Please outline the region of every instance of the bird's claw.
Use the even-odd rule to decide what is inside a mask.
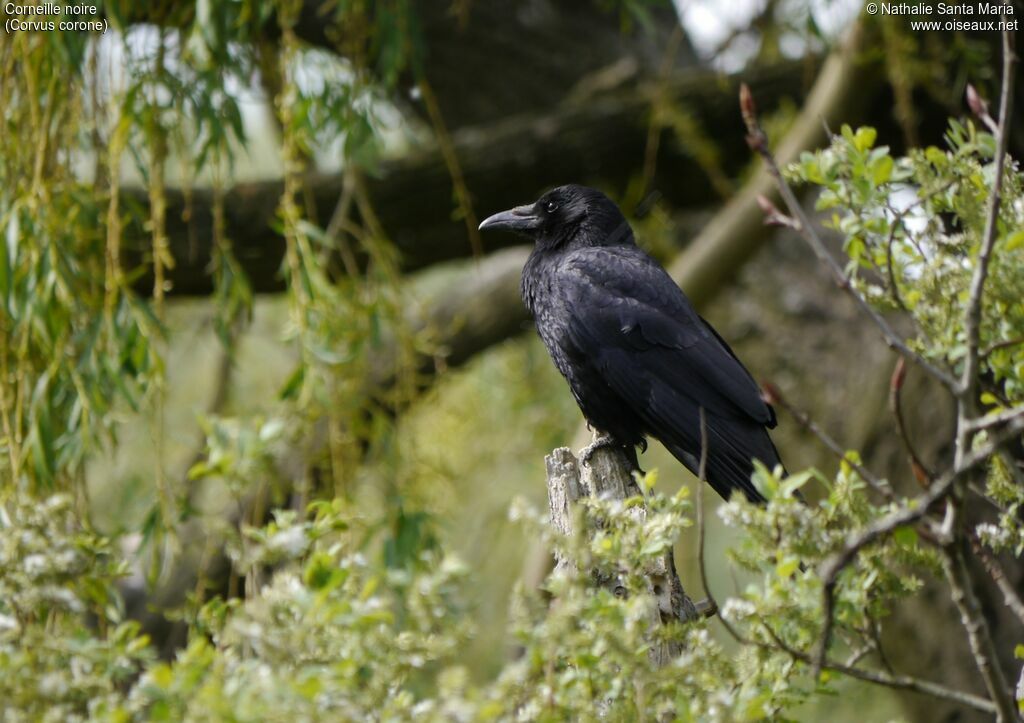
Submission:
[[[592,455],[600,449],[605,448],[612,448],[620,446],[613,437],[606,435],[595,437],[594,441],[581,450],[579,459],[582,464],[589,466]]]

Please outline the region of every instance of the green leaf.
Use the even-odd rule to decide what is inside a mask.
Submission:
[[[1004,247],[1006,251],[1013,251],[1024,246],[1024,230],[1020,230],[1012,234],[1006,239]]]
[[[32,415],[30,437],[30,447],[32,451],[33,463],[38,481],[46,488],[52,488],[56,472],[56,458],[54,440],[54,430],[51,420],[51,410],[50,377],[45,372],[37,382],[33,392],[31,405]]]
[[[944,166],[948,160],[945,152],[934,146],[930,146],[925,149],[925,159],[934,166]]]
[[[644,474],[642,477],[638,475],[637,479],[639,486],[643,489],[645,493],[649,493],[653,489],[657,482],[658,478],[658,473],[657,469],[652,469]]]
[[[893,533],[893,538],[899,545],[910,546],[917,544],[918,536],[915,529],[910,526],[903,526],[897,528]]]
[[[999,400],[996,396],[989,392],[983,392],[980,396],[981,403],[987,406],[999,405]]]
[[[305,371],[305,366],[300,364],[290,376],[282,388],[279,393],[279,398],[283,401],[291,400],[297,397],[304,383]]]
[[[794,557],[789,557],[776,565],[776,571],[777,575],[782,578],[789,578],[799,569],[799,560]]]
[[[9,301],[12,281],[11,266],[9,261],[7,244],[5,243],[3,248],[0,248],[0,296],[2,299],[3,307],[10,312]]]
[[[877,131],[873,128],[869,126],[865,126],[858,129],[854,136],[853,141],[855,148],[860,151],[865,151],[873,146],[877,136]]]
[[[894,162],[891,156],[885,155],[880,158],[873,164],[871,169],[872,179],[875,185],[880,185],[889,181],[892,175]]]
[[[330,555],[322,552],[317,552],[311,558],[304,569],[303,578],[306,585],[315,590],[322,590],[329,586],[335,586],[344,579],[344,574],[337,574],[342,572],[334,562]]]
[[[809,470],[787,476],[780,487],[780,490],[783,497],[791,497],[795,491],[803,487],[814,475],[814,471]]]

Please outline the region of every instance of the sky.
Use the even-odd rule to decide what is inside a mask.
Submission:
[[[703,57],[707,57],[732,33],[747,26],[752,18],[761,13],[769,0],[673,0],[681,21],[696,50]],[[826,36],[834,37],[854,19],[861,9],[861,0],[776,0],[777,10],[784,13],[798,13],[808,9],[818,26]],[[730,50],[716,64],[721,70],[734,71],[742,67],[752,54],[757,51],[757,39],[749,35],[738,39]],[[784,45],[784,49],[795,57],[802,55],[806,48],[802,39],[794,35]]]

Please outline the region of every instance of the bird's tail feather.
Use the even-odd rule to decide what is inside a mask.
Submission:
[[[728,500],[733,491],[739,489],[751,502],[762,503],[766,500],[758,491],[751,479],[754,469],[753,459],[757,459],[770,468],[780,463],[779,456],[767,432],[762,428],[744,429],[742,434],[737,434],[729,426],[739,423],[731,420],[709,420],[707,437],[708,449],[706,468],[706,480],[720,496]],[[695,474],[699,474],[699,452],[701,440],[691,447],[698,450],[697,455],[686,452],[684,445],[667,440],[666,448]]]

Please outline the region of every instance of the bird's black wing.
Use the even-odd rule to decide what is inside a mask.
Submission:
[[[751,499],[761,499],[749,480],[753,457],[773,466],[779,459],[764,427],[773,423],[775,418],[750,375],[716,333],[696,313],[685,296],[661,267],[635,246],[591,247],[573,251],[565,257],[559,271],[558,287],[566,293],[572,312],[567,331],[574,346],[591,360],[609,386],[644,422],[648,432],[659,439],[694,472],[700,448],[699,408],[706,410],[709,442],[708,480],[725,498],[737,487]]]
[[[708,330],[713,334],[716,339],[725,350],[731,356],[750,379],[751,383],[757,386],[755,382],[727,342],[721,336],[703,317],[698,317]],[[765,426],[770,429],[774,429],[777,424],[777,420],[774,408],[766,402],[764,403],[768,413],[769,419]]]
[[[658,378],[675,388],[694,392],[705,409],[720,416],[745,417],[763,425],[771,424],[773,416],[751,376],[713,329],[698,316],[683,293],[659,265],[636,247],[592,247],[574,252],[568,256],[561,270],[559,286],[568,290],[572,311],[570,331],[582,351],[593,355],[612,350],[654,352],[651,356],[639,354],[634,357],[644,371],[657,372]]]

